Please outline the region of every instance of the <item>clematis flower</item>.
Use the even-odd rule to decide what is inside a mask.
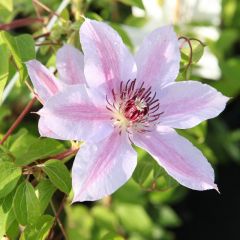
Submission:
[[[191,128],[203,121],[217,116],[225,107],[228,98],[209,86],[196,81],[187,81],[175,82],[179,70],[180,54],[177,36],[171,26],[165,26],[154,31],[144,40],[135,57],[132,56],[116,32],[106,24],[86,19],[80,30],[80,39],[84,55],[69,45],[63,46],[57,53],[57,68],[60,82],[43,66],[35,60],[28,62],[27,66],[29,74],[39,97],[43,99],[44,105],[40,111],[39,130],[41,135],[66,140],[82,140],[86,142],[77,154],[72,169],[72,180],[74,195],[73,201],[97,200],[112,193],[125,183],[131,176],[137,164],[137,154],[131,145],[134,144],[149,152],[158,163],[174,178],[181,184],[189,188],[197,190],[218,189],[214,181],[214,171],[202,153],[187,140],[176,133],[175,129],[184,129]]]

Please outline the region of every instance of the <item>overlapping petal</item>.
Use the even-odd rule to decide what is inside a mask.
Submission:
[[[144,149],[150,153],[159,164],[167,171],[169,175],[176,179],[179,183],[191,189],[197,190],[218,189],[214,181],[214,172],[211,166],[201,152],[196,148],[186,139],[177,134],[174,130],[166,127],[159,127],[157,131],[151,132],[147,134],[139,134],[135,136],[133,140],[136,145]]]
[[[26,64],[28,72],[29,75],[36,91],[40,99],[44,102],[54,95],[63,88],[63,84],[55,78],[55,76],[43,65],[38,61],[36,60],[31,60],[26,63]]]
[[[131,176],[137,164],[137,155],[131,146],[126,135],[121,135],[117,132],[113,132],[110,136],[102,141],[95,144],[86,144],[82,146],[75,159],[72,170],[72,181],[74,193],[74,197],[73,202],[80,201],[92,201],[100,199],[112,193],[125,183]]]
[[[106,86],[106,90],[111,91],[119,87],[121,81],[127,81],[130,79],[134,79],[136,75],[136,68],[134,60],[127,47],[123,44],[122,40],[115,30],[114,30],[106,24],[92,20],[86,19],[82,25],[80,31],[80,39],[82,47],[84,53],[85,71],[85,75],[87,82],[90,87],[97,87],[103,84],[107,85]]]
[[[38,128],[39,132],[42,137],[47,137],[57,139],[61,139],[60,137],[48,128],[46,120],[44,117],[40,117],[38,124]]]
[[[52,132],[57,135],[59,139],[70,140],[85,140],[90,139],[93,141],[98,141],[102,139],[108,135],[112,130],[111,115],[110,117],[109,112],[106,108],[104,98],[98,91],[91,89],[86,88],[86,86],[82,85],[73,85],[68,87],[54,96],[49,99],[44,106],[39,112],[39,114],[44,120],[46,127]]]
[[[145,84],[154,87],[159,88],[171,82],[175,81],[179,72],[180,60],[180,53],[178,41],[176,34],[174,31],[172,26],[165,26],[155,30],[146,37],[139,49],[136,55],[136,60],[138,72],[137,75],[137,81],[141,82],[145,82]]]
[[[160,108],[163,113],[160,117],[160,124],[163,125],[181,129],[190,128],[195,126],[201,122],[208,119],[215,117],[221,113],[224,109],[228,100],[228,98],[224,96],[219,92],[215,89],[205,84],[195,81],[184,81],[170,84],[162,89],[158,92],[158,96],[160,104]]]
[[[64,82],[64,83],[68,85],[81,84],[86,83],[84,73],[84,59],[83,55],[79,50],[72,46],[66,43],[63,47],[58,50],[56,57],[56,62],[57,68],[59,75],[60,80]]]

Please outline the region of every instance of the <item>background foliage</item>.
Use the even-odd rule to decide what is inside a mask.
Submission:
[[[192,79],[208,83],[232,98],[225,112],[219,118],[205,122],[192,129],[178,132],[192,141],[204,154],[216,168],[217,180],[222,196],[213,191],[201,193],[192,191],[180,186],[163,171],[147,153],[137,148],[139,155],[138,166],[131,180],[114,194],[98,202],[89,202],[71,205],[72,196],[70,171],[78,143],[39,138],[37,127],[38,116],[29,113],[0,147],[0,238],[28,240],[55,239],[138,240],[151,239],[155,240],[190,239],[238,239],[239,209],[237,202],[240,198],[239,192],[240,132],[239,125],[240,63],[240,5],[238,0],[222,0],[218,23],[201,18],[185,20],[181,11],[190,1],[176,1],[174,23],[179,36],[187,36],[193,48],[192,57],[188,43],[183,39],[181,71],[177,80]],[[0,0],[0,68],[0,134],[0,140],[33,97],[25,83],[29,81],[24,63],[30,59],[36,58],[49,67],[54,67],[56,52],[66,41],[80,48],[78,32],[82,22],[82,15],[101,21],[106,21],[117,30],[130,50],[135,52],[137,45],[136,37],[142,38],[151,27],[152,15],[147,9],[151,1],[131,0],[72,0],[59,15],[51,31],[46,27],[55,15],[60,4],[68,1],[50,0],[46,1],[16,0]],[[206,51],[218,62],[220,69],[219,75],[216,80],[214,72],[207,75],[202,74],[201,61],[208,63],[204,58]],[[211,27],[218,33],[216,39],[203,36],[204,29]],[[173,1],[156,1],[158,7],[171,14],[164,6]],[[36,112],[42,105],[35,101],[30,111]],[[13,89],[8,90],[13,78],[17,79]],[[169,21],[158,19],[156,27]]]

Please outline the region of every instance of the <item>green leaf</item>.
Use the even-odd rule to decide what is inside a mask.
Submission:
[[[152,222],[150,218],[143,207],[143,206],[132,204],[118,204],[116,207],[116,212],[120,219],[123,225],[127,230],[131,232],[136,232],[134,231],[141,233],[145,235],[150,235],[151,233],[152,226]]]
[[[195,40],[190,40],[191,45],[192,49],[192,63],[195,64],[200,60],[204,53],[204,47],[199,41]],[[184,47],[181,48],[181,60],[186,64],[188,64],[190,60],[191,53],[189,44],[184,40],[185,42]]]
[[[14,11],[13,10],[13,2],[14,1],[10,0],[5,1],[7,0],[1,0],[0,3],[0,5],[6,9],[10,12]]]
[[[27,226],[21,236],[20,240],[45,240],[54,222],[54,218],[52,216],[48,215],[44,215],[40,217],[35,224]]]
[[[234,96],[238,95],[240,90],[240,83],[239,79],[240,73],[240,59],[236,58],[232,58],[219,63],[222,71],[223,76],[221,80],[222,81],[216,81],[210,84],[212,85],[212,86],[216,88],[225,95],[233,97]]]
[[[128,5],[133,6],[140,7],[138,8],[144,9],[144,6],[142,0],[118,0],[121,2]]]
[[[2,98],[2,94],[5,86],[8,79],[9,71],[9,58],[10,54],[8,49],[7,48],[6,44],[0,44],[0,56],[1,61],[0,68],[0,103],[1,105]]]
[[[27,76],[27,71],[25,66],[24,63],[25,62],[36,57],[35,52],[35,44],[33,39],[31,35],[27,34],[23,34],[16,37],[11,36],[8,32],[2,31],[0,33],[0,43],[5,43],[10,51],[12,55],[20,75],[20,78],[23,82],[26,78]]]
[[[133,175],[133,179],[139,184],[142,185],[146,180],[150,174],[153,170],[153,166],[154,167],[151,161],[145,160],[141,160],[143,161],[139,161]]]
[[[18,181],[21,176],[21,168],[17,167],[14,163],[5,161],[7,162],[0,162],[0,167],[1,171],[0,178],[0,198],[2,198],[8,195],[15,187]]]
[[[138,27],[142,27],[147,23],[148,19],[149,18],[143,17],[136,17],[131,15],[125,20],[125,24],[130,25],[128,26]]]
[[[160,208],[159,219],[160,226],[167,227],[179,227],[181,224],[181,220],[178,216],[173,210],[173,209],[167,206],[163,206]]]
[[[23,183],[19,185],[15,194],[13,202],[13,207],[15,215],[17,220],[21,225],[34,224],[39,217],[40,215],[40,204],[33,187],[28,181],[24,181]]]
[[[20,58],[22,62],[25,62],[32,59],[36,58],[35,47],[35,43],[33,39],[32,35],[28,34],[23,34],[16,37],[15,36],[15,40],[17,47],[17,51],[19,52]]]
[[[200,60],[204,53],[204,46],[199,42],[195,40],[191,40],[193,54],[192,55],[192,61],[193,63],[197,63]]]
[[[12,207],[13,196],[14,194],[12,193],[3,199],[0,199],[0,237],[7,233],[7,232],[13,223],[14,223],[15,219],[15,218]]]
[[[29,134],[22,134],[24,135],[20,135],[10,148],[11,153],[16,157],[16,164],[20,166],[26,165],[35,161],[39,159],[42,159],[50,156],[55,155],[61,152],[65,149],[63,144],[56,140],[47,138],[37,138]]]
[[[124,238],[123,237],[118,235],[115,233],[108,233],[104,235],[101,239],[102,240],[124,240]]]
[[[94,206],[91,212],[95,220],[96,224],[100,226],[100,227],[105,229],[106,228],[110,230],[114,230],[117,229],[118,224],[118,220],[115,214],[108,208],[101,206]]]
[[[40,181],[40,183],[36,186],[35,191],[35,192],[38,198],[40,203],[40,207],[41,213],[45,213],[44,212],[49,204],[50,201],[53,195],[53,194],[56,190],[55,186],[53,186],[53,184],[48,180],[47,179]]]
[[[58,160],[50,160],[44,163],[43,171],[48,175],[48,176],[51,182],[59,189],[67,194],[70,192],[71,188],[71,177],[69,171],[65,165],[60,161]]]

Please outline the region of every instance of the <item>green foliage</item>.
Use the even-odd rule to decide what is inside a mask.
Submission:
[[[120,204],[116,206],[116,212],[120,219],[123,225],[127,230],[131,232],[136,232],[134,231],[141,233],[145,236],[147,236],[151,235],[152,223],[152,222],[150,218],[143,207],[139,205],[131,204]]]
[[[2,31],[0,33],[0,44],[6,44],[8,48],[10,51],[15,63],[20,75],[20,78],[23,82],[27,77],[27,73],[26,68],[24,64],[25,62],[34,58],[35,58],[35,43],[32,36],[28,34],[23,34],[15,37],[11,36],[8,32]]]
[[[12,206],[13,198],[14,194],[12,191],[7,197],[0,199],[0,236],[2,236],[6,233],[9,233],[12,227],[16,226],[16,222],[15,217]]]
[[[45,240],[53,224],[54,220],[54,219],[52,216],[48,215],[44,215],[39,217],[35,224],[27,226],[22,234],[20,238],[20,240]]]
[[[1,63],[0,66],[0,103],[1,105],[2,94],[6,83],[8,79],[9,71],[9,55],[10,57],[9,51],[7,47],[7,45],[2,43],[3,44],[0,44]]]
[[[18,181],[21,176],[21,168],[17,167],[14,163],[10,162],[0,162],[0,167],[1,171],[0,178],[0,198],[2,198],[8,195],[14,189],[17,184]]]
[[[51,182],[59,189],[67,194],[70,192],[71,188],[71,177],[69,172],[65,165],[60,161],[58,160],[48,160],[48,161],[44,163],[43,170],[48,176]]]
[[[15,215],[16,218],[19,223],[19,224],[23,225],[32,224],[36,223],[36,222],[40,216],[40,205],[39,200],[36,195],[33,186],[27,181],[23,181],[17,188],[13,201],[13,207]]]
[[[44,179],[39,182],[40,183],[36,186],[35,191],[35,192],[39,200],[40,206],[40,212],[43,213],[44,213],[51,200],[53,195],[56,190],[56,189],[52,183],[49,180],[45,179]]]
[[[17,165],[22,166],[29,164],[37,160],[47,158],[45,157],[53,156],[61,152],[65,149],[64,145],[60,142],[53,139],[45,138],[37,138],[32,135],[27,132],[29,131],[24,131],[18,136],[17,137],[11,145],[9,151],[15,156]]]

